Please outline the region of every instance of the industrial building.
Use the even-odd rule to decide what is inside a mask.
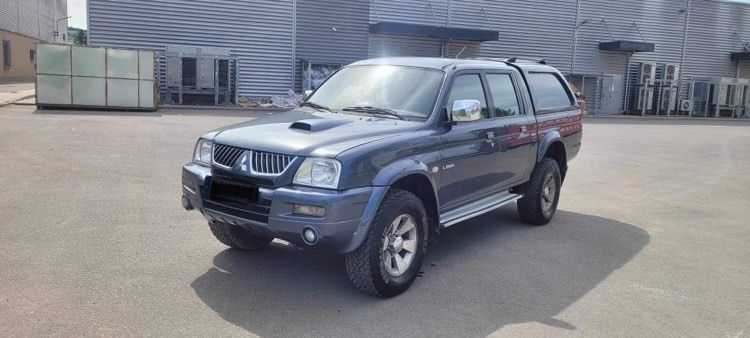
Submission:
[[[202,0],[190,1],[168,0],[88,0],[90,45],[155,49],[159,55],[157,76],[161,95],[166,102],[234,103],[238,95],[258,99],[285,94],[290,88],[298,92],[317,86],[326,75],[345,64],[365,58],[388,56],[434,56],[455,57],[462,50],[460,57],[494,58],[515,57],[542,59],[561,70],[586,98],[591,114],[641,113],[737,116],[750,113],[750,67],[750,4],[712,0],[257,0]]]
[[[66,42],[68,27],[67,16],[67,0],[0,0],[0,40],[2,40],[0,58],[2,65],[0,69],[0,82],[33,81],[35,72],[35,43],[40,42]]]

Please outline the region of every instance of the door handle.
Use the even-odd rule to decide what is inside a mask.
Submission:
[[[495,133],[492,131],[488,131],[486,134],[486,140],[484,140],[488,143],[494,143]]]

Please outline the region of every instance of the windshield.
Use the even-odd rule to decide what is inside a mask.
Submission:
[[[369,109],[375,108],[392,111],[407,117],[426,119],[430,114],[434,106],[444,75],[443,71],[412,67],[381,65],[357,66],[346,67],[337,72],[320,87],[315,92],[307,101],[334,111],[349,113],[360,110],[351,107],[365,107]]]

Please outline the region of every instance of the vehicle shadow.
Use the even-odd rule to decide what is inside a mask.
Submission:
[[[454,226],[444,232],[439,244],[431,250],[422,269],[424,273],[406,293],[391,299],[379,299],[357,291],[348,282],[341,257],[311,256],[294,247],[275,243],[263,252],[247,253],[231,250],[221,251],[214,259],[215,266],[190,284],[200,299],[227,321],[261,336],[387,336],[400,335],[445,336],[487,335],[509,324],[535,322],[575,331],[577,323],[567,323],[553,318],[607,278],[611,273],[624,265],[649,243],[648,233],[635,226],[600,217],[559,210],[552,224],[542,227],[527,226],[520,221],[513,208],[507,207]]]

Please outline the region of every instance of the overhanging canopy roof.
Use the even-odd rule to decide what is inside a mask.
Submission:
[[[655,52],[655,44],[646,42],[637,41],[617,40],[618,41],[603,42],[599,43],[599,50],[604,51],[629,52]]]
[[[750,52],[733,52],[730,57],[732,61],[736,61],[735,62],[739,61],[743,61],[750,60]]]
[[[476,29],[448,27],[432,25],[427,25],[382,21],[370,25],[370,32],[373,33],[411,36],[424,37],[428,37],[444,39],[453,39],[475,41],[493,41],[499,39],[499,31],[484,30]]]

